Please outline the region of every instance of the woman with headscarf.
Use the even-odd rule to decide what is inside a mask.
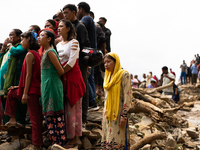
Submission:
[[[106,71],[105,70],[104,86],[103,86],[105,90],[105,102],[103,114],[102,129],[102,138],[101,149],[105,150],[112,149],[129,149],[130,145],[129,142],[130,136],[129,138],[128,117],[128,111],[131,105],[132,96],[131,95],[131,83],[129,73],[125,70],[122,69],[118,55],[114,53],[107,53],[109,54],[105,55],[104,62],[105,67]]]

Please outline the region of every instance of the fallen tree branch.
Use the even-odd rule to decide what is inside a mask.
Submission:
[[[170,83],[163,86],[158,87],[151,90],[147,91],[148,94],[154,93],[154,92],[163,90],[164,89],[168,88],[174,85],[174,81],[170,82]]]
[[[179,106],[174,108],[168,109],[163,109],[164,112],[175,112],[179,110],[180,109],[186,105],[184,104],[183,104]]]
[[[154,133],[146,136],[142,139],[133,145],[131,146],[130,150],[137,150],[147,144],[149,144],[155,140],[159,139],[163,139],[167,138],[166,134],[164,133]]]

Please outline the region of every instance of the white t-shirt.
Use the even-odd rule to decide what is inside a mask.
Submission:
[[[171,81],[169,78],[165,77],[163,77],[163,81],[162,86],[169,84]],[[163,92],[173,92],[173,86],[170,87],[165,89],[163,89]],[[171,73],[170,72],[166,75],[169,77],[175,79],[175,76]]]
[[[62,64],[67,61],[68,61],[67,64],[71,67],[73,68],[74,64],[75,66],[76,61],[79,57],[79,50],[80,52],[79,44],[77,40],[74,39],[70,41],[66,44],[64,45],[60,44],[63,42],[61,42],[56,45],[59,56],[59,57],[61,64]]]

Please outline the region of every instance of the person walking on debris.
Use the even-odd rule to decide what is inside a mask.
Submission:
[[[172,73],[168,72],[168,67],[164,66],[162,69],[161,80],[161,85],[163,86],[168,84],[172,81],[175,81],[175,77]],[[163,89],[163,94],[166,95],[172,95],[173,93],[173,87],[169,87],[165,89]]]
[[[129,73],[121,68],[120,60],[118,55],[114,53],[109,53],[105,56],[104,60],[106,72],[105,73],[104,86],[106,98],[105,96],[105,103],[103,112],[102,131],[102,135],[101,148],[102,150],[121,149],[129,149],[130,145],[129,143],[130,135],[129,137],[128,113],[129,107],[130,109],[132,98],[131,100],[132,95],[131,84]]]
[[[179,94],[178,86],[174,83],[173,88],[173,94],[172,99],[177,103],[179,100],[180,99]]]
[[[182,63],[180,67],[181,69],[181,77],[180,75],[181,84],[183,84],[182,78],[183,79],[184,77],[184,83],[185,85],[186,76],[187,64],[186,65],[185,60],[183,60],[183,65]]]

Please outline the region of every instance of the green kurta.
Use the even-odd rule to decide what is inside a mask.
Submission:
[[[55,49],[51,49],[47,51],[46,51],[42,58],[41,69],[41,94],[42,102],[43,114],[46,116],[54,116],[55,114],[64,113],[63,98],[63,85],[61,80],[56,69],[50,60],[48,56],[48,52],[51,51],[55,53],[59,61],[59,58],[57,52],[56,53]]]

